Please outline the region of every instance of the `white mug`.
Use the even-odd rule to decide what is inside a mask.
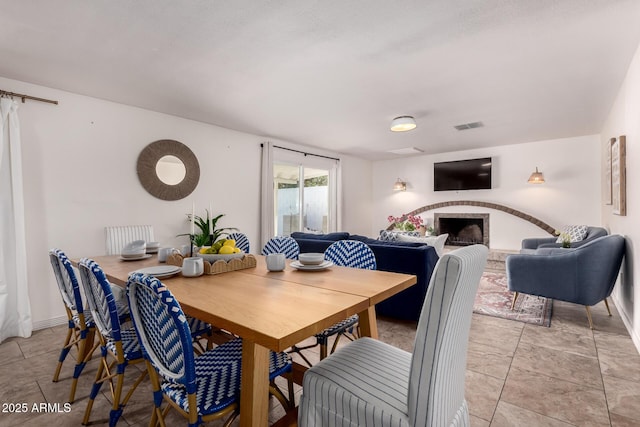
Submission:
[[[280,271],[284,270],[285,266],[285,254],[281,253],[277,253],[273,254],[268,254],[266,257],[266,263],[268,271]]]
[[[199,257],[188,257],[183,259],[182,272],[183,276],[190,277],[196,277],[202,275],[204,272],[204,268],[203,259]]]
[[[176,253],[180,253],[177,249],[170,247],[163,247],[158,250],[158,261],[161,262],[166,262],[168,256],[173,254]]]

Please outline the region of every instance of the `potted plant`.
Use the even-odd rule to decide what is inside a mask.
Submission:
[[[423,219],[419,216],[410,215],[403,215],[399,217],[395,217],[391,215],[388,217],[388,221],[392,223],[395,229],[399,231],[414,231],[419,228],[423,225]]]
[[[225,214],[221,214],[211,218],[209,217],[210,213],[207,209],[205,219],[197,215],[193,215],[193,221],[197,229],[193,239],[193,244],[198,247],[213,245],[222,235],[226,235],[232,230],[238,230],[234,227],[220,228],[216,228],[217,223]],[[192,215],[187,213],[187,219],[190,223],[192,220]],[[178,236],[189,236],[188,232],[183,234],[179,234]]]

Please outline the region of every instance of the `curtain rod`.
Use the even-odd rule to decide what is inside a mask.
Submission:
[[[56,100],[52,100],[36,97],[31,96],[29,95],[16,93],[3,90],[0,89],[0,95],[4,96],[17,97],[21,98],[23,104],[24,103],[26,99],[58,105],[58,101]]]
[[[338,158],[322,155],[311,153],[309,153],[302,151],[281,146],[273,145],[273,148],[276,148],[294,152],[302,154],[306,156],[314,156],[322,158],[331,159],[331,160],[340,161],[340,159]],[[265,146],[261,142],[261,147]]]

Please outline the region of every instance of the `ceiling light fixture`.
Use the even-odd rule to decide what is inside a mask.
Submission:
[[[406,191],[406,182],[402,181],[399,177],[393,186],[393,190],[396,191]]]
[[[535,172],[532,173],[528,180],[528,183],[537,184],[541,184],[545,182],[544,178],[542,173],[538,171],[538,170],[537,166]]]
[[[414,118],[411,116],[400,116],[393,119],[391,123],[390,130],[394,132],[402,132],[409,131],[415,129],[417,125]]]

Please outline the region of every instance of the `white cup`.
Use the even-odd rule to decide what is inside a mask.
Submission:
[[[175,253],[179,253],[180,252],[176,249],[171,247],[163,247],[165,248],[160,248],[158,251],[158,261],[161,262],[166,262],[168,256]]]
[[[279,253],[274,254],[268,254],[266,257],[266,263],[268,271],[280,271],[284,270],[285,266],[285,254]]]
[[[188,257],[183,259],[182,272],[183,276],[190,277],[196,277],[202,275],[204,272],[204,268],[203,259],[199,257]]]

